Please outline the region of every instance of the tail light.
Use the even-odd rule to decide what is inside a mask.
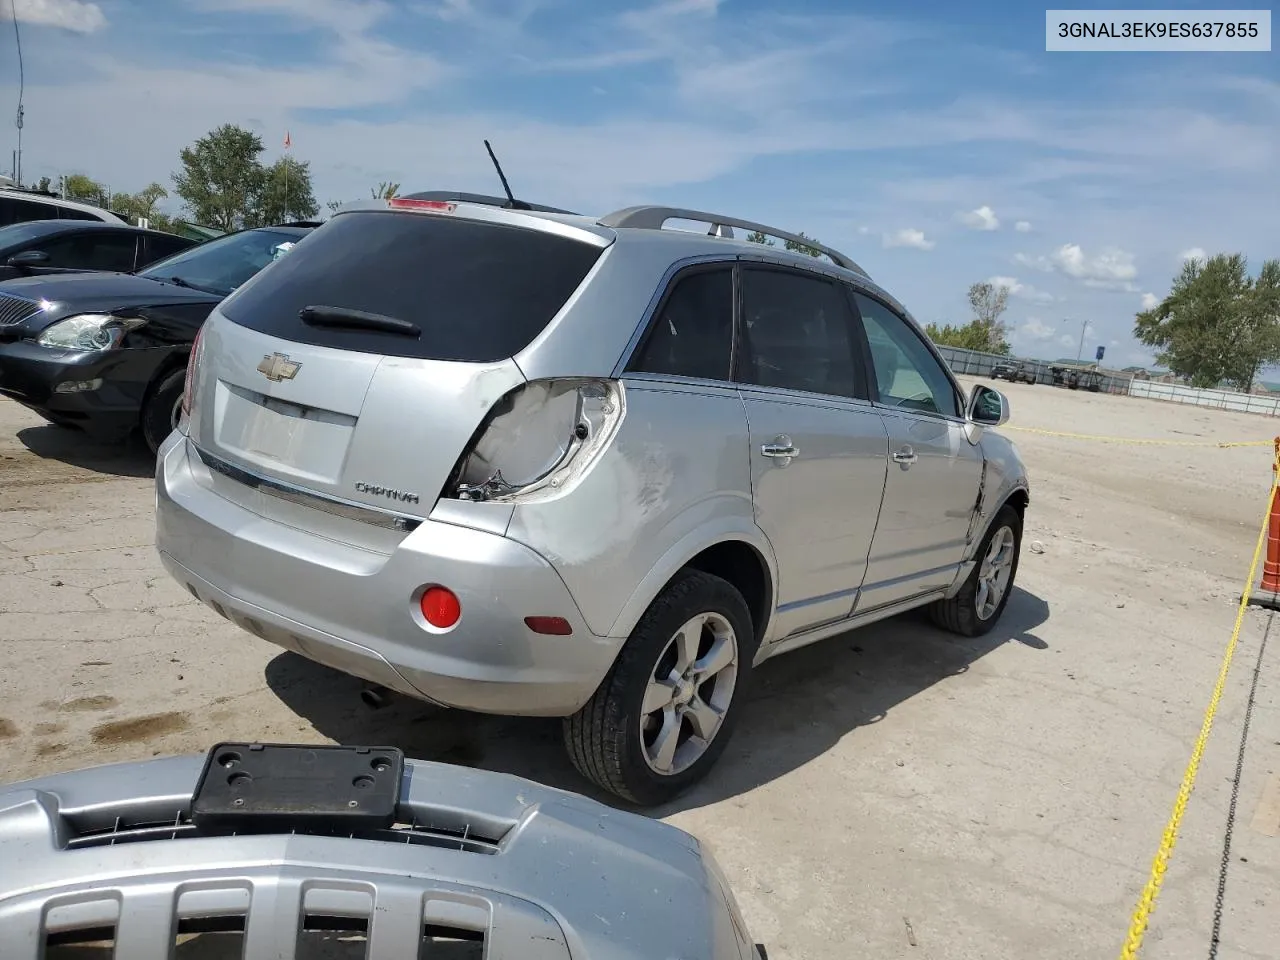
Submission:
[[[193,401],[193,387],[196,371],[199,361],[199,355],[203,326],[197,332],[193,342],[188,360],[184,382],[184,388],[181,406],[182,412],[185,417],[190,418]]]
[[[504,396],[489,413],[462,458],[444,495],[463,500],[521,502],[555,497],[573,485],[576,478],[584,474],[613,437],[625,414],[625,395],[621,383],[607,380],[546,380],[527,383]]]

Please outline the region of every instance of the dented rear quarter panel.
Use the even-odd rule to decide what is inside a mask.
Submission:
[[[592,631],[601,636],[625,637],[669,578],[698,552],[716,543],[736,539],[750,543],[772,564],[772,552],[755,522],[751,496],[748,427],[741,400],[733,388],[626,379],[626,413],[611,446],[598,463],[554,499],[516,505],[506,534],[540,553],[559,571]]]

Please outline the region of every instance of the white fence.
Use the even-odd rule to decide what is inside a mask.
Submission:
[[[1280,416],[1280,397],[1267,394],[1256,395],[1216,389],[1201,389],[1175,384],[1134,379],[1128,392],[1130,396],[1243,412]]]
[[[1016,358],[949,346],[937,345],[937,349],[956,374],[975,376],[989,376],[995,363]],[[1099,391],[1114,394],[1129,394],[1129,378],[1115,377],[1103,374],[1100,379]],[[1051,384],[1050,364],[1042,361],[1027,360],[1023,361],[1036,370],[1037,384]]]
[[[1242,412],[1280,417],[1280,395],[1268,394],[1250,394],[1218,389],[1199,389],[1181,385],[1140,379],[1103,375],[1100,384],[1100,392]],[[955,347],[938,345],[938,350],[956,374],[985,377],[989,376],[995,363],[1015,358]],[[1042,361],[1025,360],[1037,370],[1037,384],[1051,384],[1050,364]]]

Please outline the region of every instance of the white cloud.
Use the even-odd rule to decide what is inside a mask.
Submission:
[[[1179,260],[1184,262],[1188,260],[1194,260],[1203,261],[1207,260],[1207,253],[1203,248],[1197,247],[1192,247],[1179,254]]]
[[[1065,273],[1077,279],[1107,281],[1129,281],[1136,277],[1137,269],[1133,262],[1133,254],[1114,248],[1105,250],[1093,257],[1088,257],[1078,244],[1065,244],[1052,255],[1053,262]]]
[[[892,234],[885,233],[882,238],[883,246],[887,248],[900,247],[906,247],[924,250],[931,250],[935,245],[935,241],[928,240],[923,232],[917,229],[909,228],[903,228]]]
[[[1051,302],[1055,299],[1052,294],[1037,289],[1030,285],[1021,283],[1017,278],[1008,276],[994,276],[989,278],[987,282],[997,287],[1004,287],[1008,288],[1010,295],[1016,297],[1034,302],[1045,303]]]
[[[1054,335],[1055,329],[1037,317],[1029,317],[1026,321],[1017,327],[1015,334],[1021,339],[1039,342],[1050,340]]]
[[[990,206],[984,205],[960,215],[960,220],[972,229],[986,231],[993,231],[999,228],[1000,222]]]
[[[870,228],[864,225],[857,228],[857,232],[862,235],[866,235],[870,233]]]
[[[1031,222],[1024,220],[1020,220],[1015,223],[1015,231],[1022,233],[1030,232],[1032,228]]]
[[[98,4],[81,0],[13,0],[13,11],[19,21],[46,26],[51,26],[79,33],[92,33],[106,26],[107,20]]]
[[[1154,293],[1146,292],[1142,294],[1141,306],[1143,310],[1149,310],[1154,308],[1160,303],[1160,299]]]
[[[1078,346],[1077,341],[1071,336],[1067,334],[1063,334],[1058,337],[1058,342],[1062,344],[1065,347]]]
[[[1015,254],[1014,259],[1019,264],[1046,272],[1059,272],[1093,288],[1139,292],[1139,288],[1132,281],[1138,276],[1133,254],[1118,248],[1106,248],[1094,255],[1088,255],[1079,244],[1069,243],[1063,245],[1047,256],[1031,256],[1021,253]]]

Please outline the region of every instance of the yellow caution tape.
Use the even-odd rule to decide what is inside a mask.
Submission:
[[[1221,441],[1208,441],[1130,438],[1056,431],[1020,426],[1006,425],[1002,429],[1013,430],[1042,435],[1100,442],[1143,445],[1156,445],[1223,448],[1261,446],[1272,446],[1275,440]]]
[[[1230,666],[1233,659],[1258,566],[1264,547],[1271,514],[1275,504],[1280,477],[1280,472],[1275,472],[1266,511],[1238,608],[1233,630],[1196,740],[1159,847],[1153,860],[1149,877],[1136,906],[1120,956],[1122,960],[1136,960],[1177,839],[1180,827],[1198,772],[1199,766],[1225,686]],[[1280,470],[1280,446],[1277,446],[1278,455],[1272,471]]]

